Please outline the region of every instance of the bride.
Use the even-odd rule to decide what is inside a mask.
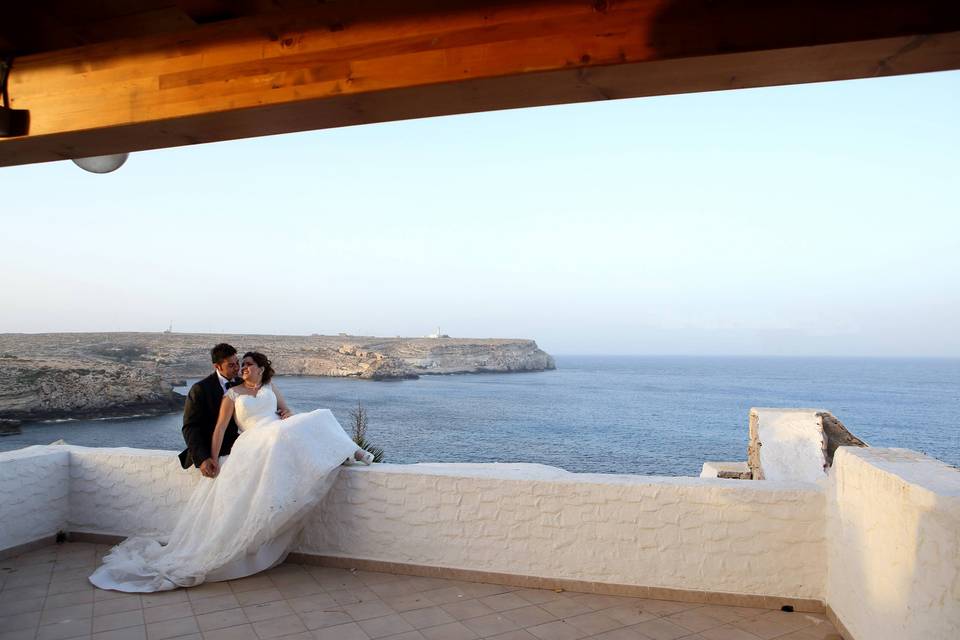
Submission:
[[[341,464],[348,458],[369,465],[373,455],[358,448],[327,409],[291,415],[281,393],[271,381],[274,372],[269,360],[262,353],[250,352],[243,356],[241,372],[243,383],[228,390],[224,396],[210,451],[219,451],[227,424],[234,415],[241,433],[228,456],[220,458],[216,479],[198,483],[166,543],[143,537],[131,537],[112,549],[89,579],[96,587],[128,592],[153,592],[197,585],[205,581],[233,580],[262,571],[282,562],[311,510],[317,505],[331,485]]]

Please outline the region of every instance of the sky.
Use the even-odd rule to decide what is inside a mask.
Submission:
[[[599,102],[395,122],[137,153],[115,173],[95,176],[66,161],[0,169],[2,244],[0,255],[0,332],[109,331],[173,331],[215,333],[427,335],[437,328],[452,336],[531,338],[553,354],[799,355],[804,356],[960,356],[960,71],[886,78]]]

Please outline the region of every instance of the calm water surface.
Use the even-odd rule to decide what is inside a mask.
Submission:
[[[578,472],[608,472],[666,475],[697,475],[704,460],[745,460],[748,410],[752,406],[813,407],[831,410],[851,431],[874,446],[909,447],[960,467],[960,360],[748,358],[560,356],[557,371],[537,373],[431,376],[409,381],[373,382],[350,379],[282,377],[275,380],[296,410],[329,407],[346,427],[350,411],[361,401],[370,415],[369,440],[386,448],[388,462],[455,461],[484,462],[538,462]],[[24,426],[22,435],[0,437],[0,451],[62,439],[72,444],[182,450],[179,413],[159,417],[32,424]]]

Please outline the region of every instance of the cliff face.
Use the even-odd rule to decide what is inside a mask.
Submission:
[[[271,359],[278,374],[365,378],[373,380],[415,378],[420,375],[491,372],[543,371],[555,368],[553,359],[531,340],[432,338],[384,338],[353,336],[292,336],[135,333],[104,333],[96,334],[0,334],[0,359],[14,383],[0,393],[0,419],[38,420],[65,417],[107,416],[170,411],[180,396],[171,393],[172,384],[209,374],[212,370],[208,352],[216,342],[228,342],[241,351],[261,351]]]
[[[65,418],[102,417],[163,413],[183,407],[183,397],[173,392],[171,384],[163,380],[160,375],[129,366],[110,363],[83,362],[78,364],[50,359],[23,359],[7,357],[0,359],[8,382],[0,390],[0,417],[9,420],[37,420]]]

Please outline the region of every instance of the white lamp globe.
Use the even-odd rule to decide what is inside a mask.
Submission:
[[[128,153],[82,158],[77,158],[73,159],[74,163],[81,168],[89,172],[99,174],[104,174],[114,171],[123,165],[126,161],[129,155]]]

